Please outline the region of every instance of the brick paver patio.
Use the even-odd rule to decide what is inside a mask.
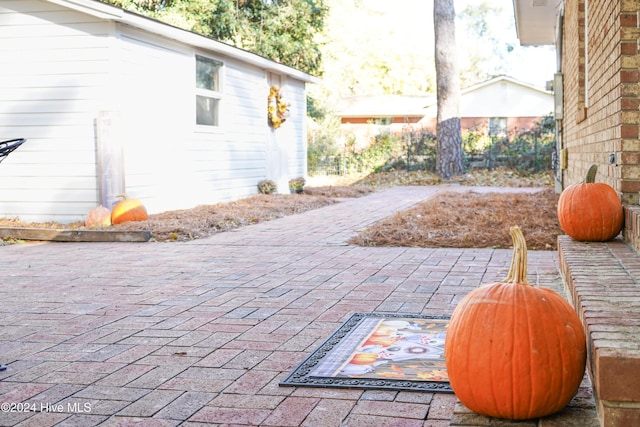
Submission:
[[[301,214],[187,243],[56,243],[0,246],[0,329],[0,362],[9,366],[0,376],[0,426],[84,426],[141,425],[145,426],[250,425],[277,426],[412,426],[439,427],[465,425],[513,425],[473,414],[457,403],[454,395],[429,393],[278,387],[280,381],[355,311],[450,315],[458,300],[477,285],[505,278],[512,251],[483,249],[360,248],[345,243],[355,231],[425,199],[447,187],[400,187]],[[568,409],[544,420],[515,423],[519,426],[598,426],[587,380]],[[563,292],[556,251],[529,252],[529,280]]]

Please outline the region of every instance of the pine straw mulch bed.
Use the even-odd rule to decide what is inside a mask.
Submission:
[[[105,229],[117,231],[150,231],[154,241],[184,241],[205,238],[220,232],[228,231],[244,226],[272,220],[337,203],[340,198],[360,197],[375,190],[371,187],[356,186],[334,187],[309,188],[304,194],[292,194],[288,195],[274,194],[268,195],[260,194],[238,201],[199,206],[190,209],[169,211],[156,214],[150,214],[148,220],[112,225]],[[0,227],[21,227],[55,229],[88,230],[82,222],[64,224],[53,222],[24,222],[14,218],[0,218]],[[17,243],[8,238],[4,243]],[[4,241],[0,240],[0,246]]]
[[[555,250],[557,236],[562,233],[556,215],[556,211],[558,196],[549,188],[539,192],[528,194],[490,193],[467,193],[451,192],[441,193],[426,201],[406,211],[400,212],[377,223],[363,231],[349,241],[361,246],[445,247],[466,248],[511,248],[512,243],[509,233],[510,226],[519,225],[523,232],[530,250]]]
[[[261,194],[233,202],[199,206],[191,209],[172,211],[149,215],[149,219],[140,223],[131,222],[115,225],[110,228],[122,230],[138,230],[143,222],[146,228],[152,232],[153,238],[157,241],[180,241],[204,238],[218,233],[232,230],[244,226],[268,221],[337,203],[337,199],[322,195],[294,194],[288,195],[274,194],[268,195]]]
[[[531,195],[495,194],[443,194],[408,211],[399,213],[375,225],[351,243],[372,246],[479,247],[510,247],[509,226],[517,223],[523,229],[530,249],[555,249],[555,237],[561,233],[556,218],[557,196],[551,190]],[[279,195],[256,195],[239,201],[200,206],[191,209],[171,211],[150,215],[148,220],[110,226],[108,230],[149,230],[154,241],[183,241],[203,238],[240,227],[271,220],[337,203],[343,198],[363,196],[373,191],[398,185],[431,185],[441,183],[439,178],[430,173],[393,171],[369,176],[351,185],[306,187],[303,194]],[[457,182],[463,185],[486,185],[510,187],[550,186],[549,173],[523,177],[514,172],[505,170],[475,172],[458,178]],[[69,224],[49,223],[28,223],[8,218],[0,218],[0,227],[26,227],[85,230],[83,222]],[[430,217],[432,222],[424,222]]]
[[[454,177],[449,183],[456,183],[467,186],[525,187],[549,187],[554,185],[554,178],[552,172],[544,172],[528,175],[523,175],[514,170],[501,167],[490,170],[484,169],[478,169],[466,174]],[[371,174],[357,181],[355,185],[362,185],[377,188],[388,188],[393,186],[410,185],[433,185],[445,183],[440,177],[432,173],[421,171],[412,171],[392,170],[390,171]]]
[[[244,199],[232,202],[198,206],[191,209],[169,211],[156,214],[150,214],[148,220],[124,223],[110,226],[104,229],[120,231],[132,231],[147,230],[151,232],[153,241],[184,241],[204,238],[220,232],[230,231],[239,227],[271,220],[336,203],[336,199],[323,196],[293,195],[264,195],[260,194]],[[0,227],[25,227],[82,230],[88,230],[81,221],[69,224],[51,223],[27,223],[14,219],[0,218]]]

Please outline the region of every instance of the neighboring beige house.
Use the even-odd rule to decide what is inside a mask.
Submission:
[[[399,132],[409,124],[415,124],[424,118],[426,106],[436,101],[434,95],[419,96],[389,95],[373,95],[353,96],[344,98],[339,101],[335,112],[341,119],[341,131],[344,139],[354,138],[358,146],[367,146],[373,138],[383,132]]]
[[[460,113],[462,130],[473,130],[488,135],[502,136],[512,131],[532,128],[542,117],[553,113],[553,92],[504,76],[500,76],[466,88],[461,91]],[[422,127],[435,133],[437,109],[436,95],[418,96],[386,95],[358,96],[344,98],[338,103],[337,114],[341,119],[343,135],[354,135],[359,142],[363,143],[382,132],[399,132],[409,124]]]
[[[553,113],[553,93],[544,89],[517,80],[506,76],[499,76],[478,84],[464,88],[461,92],[460,108],[461,130],[473,130],[491,136],[501,136],[513,131],[529,130],[546,115]],[[436,125],[437,105],[435,99],[425,110],[425,117],[419,122],[435,131]]]
[[[280,190],[288,192],[287,179],[306,175],[306,83],[319,81],[310,75],[246,51],[95,0],[0,0],[0,140],[25,137],[28,141],[0,166],[0,216],[17,217],[26,221],[77,221],[98,204],[111,207],[120,192],[141,199],[151,213],[237,199],[256,194],[258,181],[267,178],[276,181]],[[276,130],[269,126],[267,116],[268,95],[272,84],[281,86],[284,101],[290,105],[288,122]]]

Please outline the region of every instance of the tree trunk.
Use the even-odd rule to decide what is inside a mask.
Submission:
[[[455,19],[454,0],[434,0],[435,59],[437,90],[437,145],[436,170],[440,177],[446,180],[463,172],[462,155],[462,140],[460,126],[459,108],[460,98],[460,83],[457,62],[455,35]]]

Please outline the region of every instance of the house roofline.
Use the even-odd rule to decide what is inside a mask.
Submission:
[[[506,81],[540,92],[546,94],[551,94],[552,92],[542,88],[508,76],[504,75],[500,75],[484,81],[464,88],[460,91],[464,94],[478,89],[485,86],[501,81]]]
[[[246,50],[216,40],[191,31],[185,30],[146,16],[95,0],[44,0],[52,3],[105,20],[109,20],[123,24],[199,48],[212,51],[236,59],[240,60],[272,72],[289,76],[307,83],[320,83],[321,79],[289,66],[282,64]]]
[[[424,113],[420,114],[416,113],[404,113],[396,115],[383,114],[375,113],[370,114],[340,114],[339,117],[345,119],[351,119],[360,118],[364,117],[374,119],[384,119],[390,117],[398,117],[415,118],[419,118],[424,117]]]
[[[482,88],[498,82],[503,81],[509,82],[538,92],[547,95],[552,95],[553,92],[542,88],[519,80],[505,75],[500,75],[489,79],[466,87],[461,90],[461,95],[465,95],[472,92]],[[436,105],[436,100],[433,102],[425,106],[425,109]]]
[[[378,94],[376,95],[354,95],[342,98],[338,101],[338,115],[343,118],[357,118],[365,116],[372,118],[383,118],[390,117],[390,106],[400,104],[404,107],[395,112],[402,112],[394,116],[417,117],[421,117],[424,113],[424,104],[428,104],[430,99],[435,99],[435,95],[431,94],[417,96],[390,94]],[[364,111],[357,111],[362,103],[377,106]],[[384,105],[380,108],[379,105]],[[353,111],[355,105],[355,112]]]
[[[426,110],[437,105],[437,98],[435,94],[428,94],[419,96],[397,95],[354,95],[342,98],[340,102],[356,101],[360,100],[375,103],[376,99],[383,102],[387,98],[391,99],[395,98],[408,100],[413,99],[417,101],[423,100],[424,102],[421,107],[406,110],[396,116],[417,117],[424,112],[421,110]],[[487,86],[503,81],[518,85],[545,95],[552,96],[552,92],[542,88],[516,79],[505,75],[500,75],[478,83],[466,87],[461,90],[461,95],[465,95]],[[390,116],[388,111],[381,112],[381,108],[352,112],[352,106],[343,107],[342,111],[338,111],[338,115],[342,118],[357,118],[366,116],[372,118],[384,118]]]
[[[517,36],[522,46],[531,46],[554,45],[556,41],[556,29],[557,15],[563,6],[564,0],[512,0]]]

